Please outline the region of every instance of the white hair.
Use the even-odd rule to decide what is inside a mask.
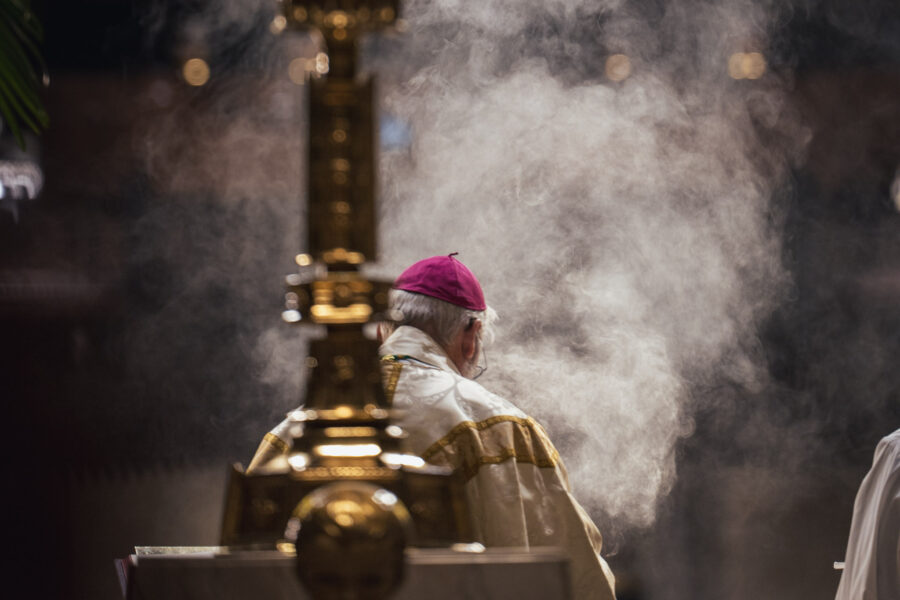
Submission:
[[[384,338],[389,337],[398,326],[407,325],[417,328],[428,334],[440,345],[445,348],[449,346],[453,339],[474,320],[482,321],[482,344],[489,345],[494,338],[493,324],[497,317],[496,312],[489,306],[483,311],[473,311],[427,295],[403,290],[391,289],[389,295],[389,305],[392,311],[397,313],[396,320],[381,323]]]

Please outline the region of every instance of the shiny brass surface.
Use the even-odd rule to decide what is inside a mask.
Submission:
[[[282,11],[289,25],[297,29],[314,28],[322,32],[329,44],[335,42],[353,44],[361,33],[385,28],[395,24],[399,11],[399,0],[281,0]]]
[[[282,0],[282,12],[289,26],[296,29],[316,29],[322,34],[328,49],[327,77],[311,80],[309,88],[309,159],[308,192],[309,196],[308,235],[310,253],[330,266],[340,268],[361,264],[363,259],[376,259],[375,180],[375,159],[376,131],[372,112],[373,84],[371,80],[357,81],[356,57],[358,40],[361,34],[389,27],[395,23],[399,9],[399,0]]]
[[[306,407],[326,411],[319,419],[334,418],[364,425],[370,420],[377,421],[371,414],[353,415],[348,412],[353,409],[378,408],[386,405],[378,361],[378,341],[367,339],[359,327],[342,331],[334,331],[325,339],[312,341],[310,345],[310,355],[316,358],[315,367],[310,369],[306,397]]]
[[[310,81],[310,124],[308,192],[309,196],[308,235],[310,252],[330,266],[361,264],[360,258],[376,259],[375,189],[376,185],[374,155],[376,136],[372,111],[373,84],[371,80],[360,83],[351,78],[337,79],[330,77]]]
[[[338,481],[321,487],[304,497],[296,506],[287,525],[285,538],[295,546],[297,571],[301,580],[316,600],[355,598],[361,600],[382,600],[398,587],[404,570],[404,549],[412,534],[412,522],[407,509],[394,493],[369,483]]]
[[[422,463],[399,465],[387,452],[373,460],[361,461],[354,465],[346,461],[328,466],[306,467],[296,471],[290,468],[290,456],[283,456],[248,476],[238,464],[233,466],[228,486],[221,541],[222,546],[272,548],[284,540],[286,525],[294,508],[300,500],[315,489],[330,482],[351,480],[371,483],[389,490],[405,503],[414,524],[410,545],[421,547],[445,547],[472,538],[461,480],[447,470]]]
[[[328,273],[324,276],[307,282],[302,275],[290,276],[286,280],[288,291],[285,297],[285,308],[289,311],[296,311],[299,318],[292,322],[332,325],[361,324],[386,318],[390,282],[367,280],[354,271],[337,271]]]

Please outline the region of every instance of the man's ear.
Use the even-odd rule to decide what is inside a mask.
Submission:
[[[470,327],[469,327],[462,332],[461,347],[463,356],[466,360],[470,360],[475,354],[477,350],[477,340],[482,327],[482,322],[479,320],[475,320]]]

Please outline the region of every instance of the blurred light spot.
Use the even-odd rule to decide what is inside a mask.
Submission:
[[[317,455],[325,457],[362,457],[377,456],[381,451],[380,447],[376,444],[322,444],[314,448],[314,451]]]
[[[298,322],[302,320],[301,314],[296,310],[286,310],[282,312],[282,318],[285,322],[290,323],[294,323]]]
[[[345,28],[348,24],[348,18],[346,13],[342,11],[336,11],[330,14],[332,26],[339,28]]]
[[[281,553],[288,556],[295,557],[296,555],[296,549],[295,544],[288,542],[277,542],[276,545],[276,550]]]
[[[765,73],[766,67],[766,61],[762,54],[757,52],[752,52],[745,55],[743,62],[744,64],[744,71],[748,79],[759,79]]]
[[[382,455],[384,460],[388,465],[401,467],[406,466],[416,468],[420,468],[425,466],[425,461],[419,457],[414,455],[391,453],[386,453]]]
[[[202,58],[192,58],[185,62],[182,71],[183,77],[188,84],[194,86],[202,86],[206,84],[210,77],[210,70],[208,64]]]
[[[311,254],[302,253],[295,256],[295,261],[298,266],[307,266],[311,265],[313,261]]]
[[[304,22],[307,20],[308,16],[307,10],[303,7],[296,7],[293,11],[293,18],[299,22]]]
[[[300,523],[299,518],[293,517],[287,521],[284,537],[288,539],[296,539],[296,536],[300,529]]]
[[[287,19],[282,15],[278,15],[272,21],[269,28],[271,33],[277,35],[283,32],[287,25]]]
[[[346,30],[342,28],[339,28],[334,30],[333,35],[334,38],[339,41],[344,40],[347,36]]]
[[[347,419],[352,417],[355,412],[352,407],[345,405],[339,405],[333,409],[335,417],[342,419]]]
[[[397,497],[392,493],[384,489],[380,489],[373,493],[373,498],[378,502],[386,506],[391,507],[395,505],[398,501]]]
[[[356,521],[352,516],[345,513],[340,513],[334,516],[335,522],[339,525],[346,528],[352,527]]]
[[[299,453],[288,457],[288,462],[294,470],[300,470],[304,469],[308,466],[309,462],[309,456],[304,453]]]
[[[741,53],[733,53],[729,58],[728,65],[728,71],[730,76],[734,79],[759,79],[765,73],[766,67],[766,61],[764,56],[760,52]]]
[[[393,8],[389,7],[385,7],[380,10],[379,15],[380,19],[385,22],[389,22],[394,19],[395,15]]]
[[[295,58],[289,63],[288,72],[288,76],[292,82],[298,85],[302,85],[305,83],[307,75],[307,59],[303,58]]]
[[[363,426],[329,426],[323,430],[325,437],[332,438],[354,438],[373,437],[378,435],[378,430],[373,427]]]
[[[451,545],[451,550],[455,552],[470,553],[483,553],[487,550],[481,543],[477,542],[470,543],[455,543]]]
[[[605,73],[608,78],[613,81],[622,81],[628,77],[631,73],[631,65],[630,60],[626,55],[620,54],[615,54],[608,57],[605,64]]]
[[[315,61],[315,71],[321,75],[327,74],[329,71],[329,58],[327,54],[321,52],[316,55]]]
[[[346,131],[342,129],[337,129],[332,132],[332,139],[337,143],[342,143],[346,141],[347,137]]]

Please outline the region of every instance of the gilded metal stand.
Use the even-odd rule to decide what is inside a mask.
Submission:
[[[363,279],[359,269],[376,251],[373,83],[356,81],[357,38],[363,33],[391,26],[397,17],[398,0],[282,0],[283,14],[292,28],[313,28],[322,32],[330,53],[327,76],[310,82],[309,200],[309,253],[298,257],[301,272],[288,276],[284,320],[294,323],[324,325],[328,336],[312,342],[306,366],[311,369],[305,405],[290,415],[291,451],[247,473],[236,464],[229,485],[222,535],[222,545],[252,547],[287,547],[293,541],[299,550],[305,530],[301,520],[311,515],[333,515],[335,523],[318,527],[341,539],[341,522],[356,531],[352,515],[374,514],[372,506],[388,506],[391,495],[398,499],[414,524],[413,545],[446,545],[470,539],[461,483],[447,470],[425,464],[421,458],[402,452],[403,432],[390,421],[390,409],[382,383],[377,343],[364,335],[363,325],[386,318],[389,282]],[[336,482],[368,484],[352,491],[337,487],[332,495],[313,491]],[[353,504],[348,498],[361,497],[373,489],[369,501]],[[309,498],[316,498],[321,510],[311,510]]]

